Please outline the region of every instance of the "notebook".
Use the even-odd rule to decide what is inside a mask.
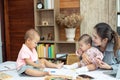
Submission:
[[[104,72],[104,73],[112,76],[116,78],[116,79],[120,79],[120,63],[117,70],[112,70]]]

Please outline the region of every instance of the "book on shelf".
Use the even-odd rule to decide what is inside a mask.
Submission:
[[[47,58],[48,56],[48,50],[49,44],[46,44],[46,54],[45,52],[46,56]]]
[[[54,46],[55,45],[51,44],[51,58],[55,58]]]
[[[48,58],[52,57],[51,56],[51,47],[49,45],[48,50]]]

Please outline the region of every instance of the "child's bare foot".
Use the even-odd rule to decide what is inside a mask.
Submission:
[[[60,63],[58,64],[57,64],[56,68],[60,69],[61,68],[63,67],[64,63]]]

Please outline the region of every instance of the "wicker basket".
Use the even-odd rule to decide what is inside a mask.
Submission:
[[[79,61],[79,60],[78,56],[74,53],[70,54],[68,54],[67,57],[66,64],[69,65]]]

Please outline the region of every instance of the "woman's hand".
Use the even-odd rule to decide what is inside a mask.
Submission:
[[[85,64],[91,64],[92,63],[90,59],[86,53],[83,53],[82,55],[82,59]]]
[[[96,59],[97,63],[99,68],[104,69],[112,69],[112,67],[106,63],[100,60],[101,59]]]

